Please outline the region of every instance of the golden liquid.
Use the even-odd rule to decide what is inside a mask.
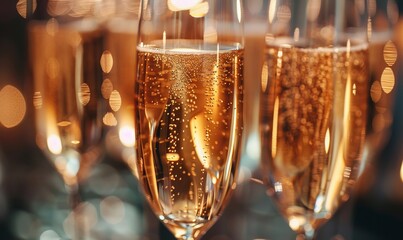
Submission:
[[[344,48],[334,49],[329,48],[315,49],[294,48],[288,45],[284,47],[278,46],[266,46],[266,56],[267,78],[262,80],[261,114],[260,118],[263,149],[262,154],[263,169],[275,199],[284,215],[288,218],[291,228],[297,231],[302,231],[303,226],[307,223],[315,227],[318,223],[328,218],[342,201],[348,199],[348,187],[355,182],[362,152],[366,126],[368,91],[368,53],[367,46],[348,46]]]
[[[243,50],[233,50],[229,48],[216,53],[216,46],[210,49],[206,45],[204,50],[174,49],[164,51],[153,46],[149,48],[143,47],[138,48],[138,78],[136,85],[138,108],[139,132],[137,140],[139,177],[147,197],[154,211],[176,235],[186,226],[190,226],[194,229],[205,227],[205,223],[214,219],[222,209],[231,191],[235,184],[242,128],[242,88]]]
[[[46,24],[39,23],[31,25],[29,29],[30,59],[34,88],[34,97],[35,115],[38,145],[53,159],[56,167],[68,184],[73,184],[77,181],[78,169],[82,172],[87,170],[95,158],[93,150],[101,138],[100,106],[98,94],[100,94],[100,84],[102,77],[102,71],[99,61],[103,44],[102,33],[96,29],[81,31],[76,29],[58,25],[51,21]]]

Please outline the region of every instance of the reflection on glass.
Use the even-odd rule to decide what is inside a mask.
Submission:
[[[366,9],[365,1],[363,11],[356,9],[350,11],[350,4],[357,4],[363,1],[350,1],[348,5],[345,1],[282,1],[278,0],[269,2],[268,26],[266,36],[265,60],[263,78],[261,82],[260,119],[260,126],[262,146],[262,173],[270,195],[275,202],[293,230],[309,239],[313,237],[316,229],[330,218],[340,205],[349,198],[350,190],[359,175],[358,168],[365,164],[361,160],[366,131],[367,105],[369,74]],[[351,19],[363,19],[366,21],[355,21]]]

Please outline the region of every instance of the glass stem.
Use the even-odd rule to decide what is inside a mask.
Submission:
[[[176,238],[179,240],[198,240],[199,238],[193,236],[194,232],[193,229],[194,231],[193,227],[188,225],[189,226],[186,226],[185,232],[180,236]]]

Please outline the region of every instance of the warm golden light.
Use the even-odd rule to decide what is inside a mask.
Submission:
[[[374,81],[371,87],[370,93],[372,101],[375,103],[379,102],[382,96],[382,87],[380,82],[378,81]]]
[[[76,0],[78,1],[73,1],[73,2],[71,6],[71,10],[69,13],[70,16],[77,17],[83,17],[89,15],[91,10],[94,8],[94,5],[97,0]]]
[[[352,87],[352,94],[355,96],[357,92],[357,85],[354,83]]]
[[[297,42],[299,41],[300,35],[300,31],[298,27],[296,29],[295,27],[294,34],[294,41]]]
[[[100,62],[101,67],[104,73],[109,73],[111,70],[113,66],[113,57],[111,52],[107,50],[105,51],[104,51],[101,57]]]
[[[195,7],[191,8],[189,12],[191,16],[195,18],[199,18],[203,17],[207,14],[209,10],[209,6],[208,2],[202,2],[198,4]]]
[[[103,118],[103,123],[107,126],[116,126],[117,124],[117,120],[113,113],[109,112],[105,114]]]
[[[329,127],[326,131],[325,138],[325,150],[326,154],[328,154],[330,146],[330,131]]]
[[[35,92],[33,96],[33,105],[35,109],[41,109],[43,104],[43,101],[42,96],[40,92]]]
[[[277,152],[277,132],[278,126],[279,108],[279,97],[277,96],[275,100],[273,113],[273,117],[272,136],[272,141],[271,152],[273,160],[276,156]]]
[[[271,0],[273,1],[270,1],[269,9],[268,11],[268,15],[269,23],[272,23],[274,19],[276,11],[277,3],[277,1],[275,0]]]
[[[400,171],[400,176],[403,183],[403,162],[402,160],[402,165]]]
[[[115,90],[110,94],[109,103],[109,104],[112,110],[116,112],[121,108],[122,102],[121,96],[119,92],[116,90]]]
[[[50,18],[46,24],[46,32],[51,36],[56,36],[54,35],[58,32],[59,28],[59,24],[58,21],[54,18]]]
[[[61,140],[59,136],[55,134],[52,134],[48,136],[47,140],[47,144],[48,148],[51,153],[56,155],[61,153],[62,151],[62,145]]]
[[[261,87],[263,92],[265,92],[267,90],[268,80],[268,66],[266,62],[265,62],[262,67],[261,80]]]
[[[203,115],[199,114],[192,118],[190,122],[191,134],[192,139],[195,147],[195,152],[197,155],[200,162],[206,169],[210,169],[213,167],[213,163],[211,161],[211,151],[209,147],[207,147],[211,144],[209,143],[205,136],[206,132],[208,132],[208,123],[206,119],[205,119]],[[174,159],[177,159],[173,155],[169,156]]]
[[[71,122],[69,121],[62,121],[56,124],[61,127],[66,127],[71,125]]]
[[[21,17],[26,18],[27,16],[27,12],[30,10],[33,12],[28,13],[29,15],[33,13],[36,10],[37,6],[37,1],[35,0],[29,1],[33,3],[32,4],[31,8],[32,9],[28,9],[28,5],[27,0],[19,0],[16,5],[17,12],[18,12]]]
[[[7,85],[0,90],[0,123],[7,128],[15,127],[21,123],[25,116],[26,112],[26,102],[24,97],[22,93],[15,87],[10,85]]]
[[[90,88],[89,87],[86,83],[82,83],[81,86],[79,94],[79,99],[80,103],[84,106],[88,104],[90,100],[91,96]]]
[[[316,20],[318,18],[321,7],[321,1],[319,0],[309,0],[307,6],[306,13],[307,11],[307,18],[312,22]]]
[[[387,94],[389,94],[394,89],[395,83],[395,78],[394,73],[392,69],[388,67],[386,67],[383,72],[381,78],[381,84],[383,91]]]
[[[58,16],[67,14],[71,9],[72,7],[72,1],[66,0],[49,0],[48,3],[47,7],[47,11],[50,16]]]
[[[179,154],[175,153],[167,153],[166,156],[167,160],[170,161],[178,161],[180,158]]]
[[[241,23],[242,19],[242,6],[240,0],[236,0],[236,4],[237,14],[238,22]]]
[[[190,10],[190,9],[194,7],[198,4],[202,2],[202,0],[168,0],[168,6],[169,10],[174,11]]]
[[[387,65],[391,67],[393,65],[394,65],[397,59],[397,50],[395,44],[391,41],[390,41],[385,44],[383,52],[385,63],[386,61]]]
[[[113,90],[113,84],[109,79],[105,79],[102,84],[101,89],[102,97],[103,95],[104,99],[109,99],[111,94]]]
[[[59,75],[60,71],[60,66],[59,61],[55,58],[50,58],[47,63],[46,68],[46,72],[48,76],[50,79],[54,79]]]
[[[124,126],[120,128],[119,133],[119,138],[122,144],[127,147],[133,147],[135,144],[135,132],[133,127],[125,126]]]

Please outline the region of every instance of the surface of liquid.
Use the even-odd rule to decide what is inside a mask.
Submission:
[[[366,45],[350,46],[349,42],[345,48],[296,48],[289,45],[268,45],[266,49],[266,57],[267,78],[262,80],[261,112],[260,116],[262,147],[262,163],[266,179],[270,186],[270,190],[284,215],[288,218],[291,228],[297,231],[303,231],[304,225],[308,223],[313,226],[330,217],[340,203],[348,198],[348,189],[354,182],[357,176],[357,169],[360,163],[365,133],[367,112],[368,90],[368,53]]]
[[[235,183],[242,128],[242,87],[243,51],[226,47],[219,49],[215,46],[204,46],[198,50],[186,48],[162,49],[155,46],[138,48],[138,77],[136,88],[138,105],[139,133],[137,138],[139,175],[148,200],[156,214],[167,223],[168,227],[175,233],[177,229],[189,225],[196,229],[203,227],[206,222],[212,222],[221,211]]]

